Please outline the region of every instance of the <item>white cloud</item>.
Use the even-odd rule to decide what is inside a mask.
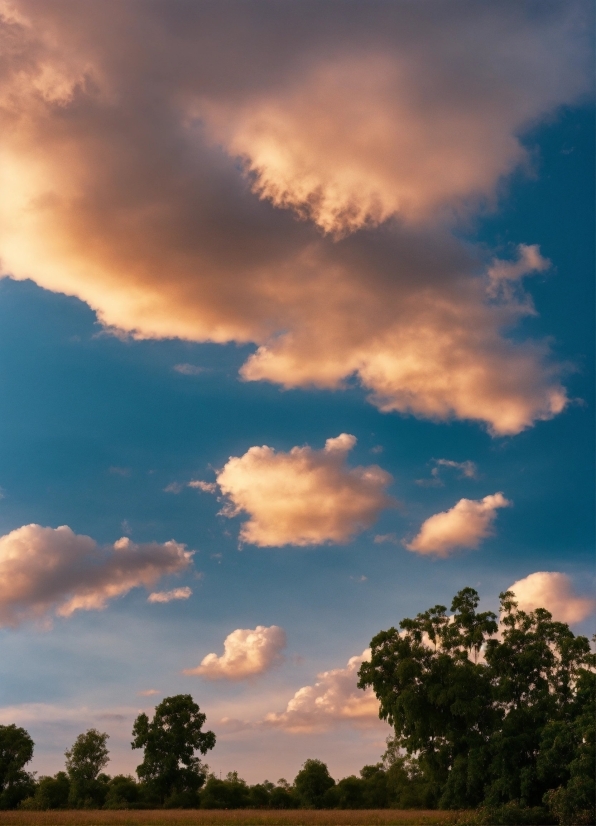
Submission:
[[[596,601],[593,597],[581,596],[574,592],[571,580],[566,574],[559,572],[536,572],[524,578],[515,582],[507,590],[514,591],[520,610],[531,611],[537,608],[544,608],[551,612],[555,620],[571,624],[579,622],[585,619],[596,610]]]
[[[110,546],[100,547],[91,537],[75,534],[67,525],[54,529],[33,524],[16,529],[0,538],[0,625],[16,626],[22,621],[52,615],[67,617],[77,610],[90,610],[103,609],[109,600],[124,595],[133,588],[139,586],[152,587],[162,576],[182,571],[190,565],[192,553],[185,550],[185,546],[176,542],[135,544],[125,536]]]
[[[153,592],[148,596],[148,602],[153,603],[166,603],[177,600],[185,600],[192,596],[192,591],[190,587],[181,587],[167,591]]]
[[[412,541],[406,544],[407,549],[422,554],[434,554],[445,558],[452,551],[458,548],[477,548],[482,540],[493,534],[493,525],[497,509],[512,505],[500,492],[478,500],[462,499],[450,510],[433,515],[423,523],[418,534]]]
[[[385,491],[393,478],[378,466],[349,467],[346,461],[348,453],[356,443],[355,437],[345,433],[326,441],[325,448],[317,451],[308,446],[292,448],[289,453],[277,452],[267,446],[250,448],[243,456],[231,458],[217,476],[218,485],[229,501],[221,513],[231,517],[244,512],[249,514],[249,520],[242,524],[240,540],[263,547],[290,545],[306,546],[327,543],[345,543],[374,522],[381,510],[394,504]]]
[[[366,649],[361,655],[350,658],[346,667],[326,671],[319,674],[314,685],[301,687],[289,701],[285,712],[268,714],[263,721],[265,725],[284,729],[290,732],[307,732],[326,729],[341,723],[347,723],[358,726],[370,726],[379,724],[378,712],[379,703],[372,689],[362,690],[357,688],[357,673],[362,662],[370,659],[370,649]]]
[[[286,644],[286,634],[282,628],[274,625],[269,627],[259,625],[254,629],[237,629],[229,634],[224,641],[224,652],[221,656],[211,653],[204,657],[199,666],[193,669],[186,669],[183,673],[190,675],[198,675],[210,680],[222,679],[236,681],[263,674],[283,659],[281,653]]]
[[[161,694],[161,692],[155,689],[149,689],[145,690],[142,690],[137,692],[137,696],[149,697]]]

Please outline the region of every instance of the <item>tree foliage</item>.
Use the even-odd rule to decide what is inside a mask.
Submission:
[[[67,773],[70,781],[69,802],[73,807],[97,808],[103,805],[107,792],[107,776],[99,774],[109,761],[109,752],[107,746],[108,734],[100,732],[93,728],[78,736],[71,749],[65,752]]]
[[[31,792],[32,778],[24,769],[25,765],[32,759],[34,746],[33,741],[26,730],[11,723],[11,725],[0,725],[0,808],[11,808],[15,806]]]
[[[202,732],[206,717],[190,695],[176,695],[164,699],[155,709],[153,720],[143,713],[136,718],[133,729],[133,749],[144,748],[144,759],[137,769],[138,776],[148,786],[161,804],[169,800],[172,804],[178,800],[183,806],[185,801],[191,801],[205,781],[206,772],[195,751],[205,754],[214,747],[216,739],[212,731]]]
[[[440,604],[376,636],[371,643],[372,657],[359,670],[359,687],[372,686],[380,702],[380,716],[394,726],[396,746],[416,764],[428,801],[443,808],[470,808],[483,804],[495,807],[517,801],[523,807],[537,807],[549,801],[563,808],[570,795],[582,807],[593,793],[588,755],[593,717],[596,657],[591,653],[588,638],[574,635],[566,624],[553,621],[551,614],[542,608],[530,613],[519,610],[511,592],[502,593],[500,625],[492,612],[477,612],[479,595],[469,587],[456,594],[451,606],[451,617]]]

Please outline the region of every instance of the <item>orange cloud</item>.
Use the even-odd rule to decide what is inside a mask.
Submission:
[[[269,627],[259,625],[254,629],[237,629],[229,634],[224,641],[224,652],[221,656],[211,653],[205,656],[198,667],[184,670],[184,674],[201,676],[210,680],[224,679],[234,681],[241,680],[264,673],[282,660],[281,653],[286,644],[286,635],[282,628],[274,625]]]
[[[149,588],[163,576],[182,571],[190,565],[192,553],[185,550],[185,546],[175,542],[136,544],[124,536],[111,546],[101,547],[90,537],[76,534],[66,525],[55,529],[32,524],[17,529],[0,538],[0,625],[15,626],[24,621],[52,615],[68,617],[78,610],[99,610],[105,608],[109,600],[124,595],[133,588],[141,586]]]
[[[507,589],[514,592],[518,606],[521,610],[530,611],[540,608],[545,608],[552,613],[554,619],[563,622],[572,624],[580,622],[585,619],[596,610],[596,599],[575,594],[570,578],[566,574],[558,572],[536,572],[514,583]]]
[[[293,733],[308,732],[327,729],[338,724],[345,723],[363,727],[379,725],[379,703],[371,688],[364,691],[357,688],[358,672],[362,661],[370,659],[370,649],[366,649],[361,655],[350,658],[346,667],[322,672],[313,685],[300,688],[288,703],[286,710],[280,713],[269,713],[263,721],[264,725],[283,729]]]
[[[433,15],[413,4],[380,4],[369,14],[343,15],[332,3],[311,9],[320,25],[303,26],[310,14],[290,4],[273,16],[239,2],[232,16],[215,6],[188,8],[183,15],[168,2],[99,3],[92,9],[35,0],[17,0],[0,14],[4,60],[0,69],[0,250],[3,272],[82,299],[95,309],[106,328],[140,337],[176,337],[196,341],[255,343],[259,349],[243,368],[244,379],[273,381],[285,386],[338,388],[355,375],[380,409],[440,420],[454,417],[484,422],[494,434],[512,434],[559,413],[567,405],[564,388],[544,342],[514,342],[506,332],[532,305],[510,289],[512,269],[495,292],[495,266],[449,232],[453,219],[483,201],[494,201],[500,177],[526,161],[518,136],[523,127],[588,89],[581,5],[570,1],[547,13],[527,15],[524,4],[435,3]],[[251,195],[235,156],[243,156],[257,194]],[[386,226],[334,242],[333,238],[384,221]],[[543,267],[539,252],[524,257],[525,271]],[[294,210],[310,221],[295,222]]]
[[[476,549],[482,540],[492,535],[497,509],[512,505],[501,493],[497,493],[478,500],[462,499],[450,510],[436,514],[428,518],[422,525],[419,532],[413,540],[405,545],[407,549],[422,554],[435,554],[440,557],[447,557],[449,553],[458,548]]]
[[[385,492],[393,477],[376,465],[350,468],[346,463],[347,455],[357,441],[348,433],[326,440],[325,449],[317,451],[307,446],[292,448],[289,453],[277,452],[267,446],[250,448],[242,457],[231,457],[217,476],[217,483],[228,501],[222,512],[226,517],[248,512],[250,519],[242,525],[239,538],[243,541],[263,547],[290,545],[308,546],[329,543],[346,543],[355,535],[373,524],[381,510],[392,505],[393,501]]]
[[[188,587],[182,587],[166,591],[152,592],[148,597],[148,602],[153,603],[167,603],[178,600],[185,600],[192,596],[192,590]]]

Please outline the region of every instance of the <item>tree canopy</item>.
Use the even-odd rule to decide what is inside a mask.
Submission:
[[[11,723],[11,725],[0,725],[0,808],[9,808],[15,805],[29,793],[29,788],[32,784],[31,777],[24,769],[25,765],[32,759],[34,746],[33,741],[26,730]]]
[[[109,761],[109,752],[106,744],[109,737],[108,733],[102,733],[93,728],[78,736],[70,750],[65,751],[66,761],[66,768],[70,782],[69,803],[76,807],[92,807],[102,805],[105,795],[105,780],[99,774]]]
[[[176,695],[164,699],[155,709],[155,713],[151,722],[146,714],[141,714],[136,718],[133,728],[132,749],[144,748],[144,759],[137,769],[137,776],[151,788],[161,803],[174,796],[192,798],[204,783],[206,774],[200,759],[194,755],[196,751],[204,755],[215,746],[216,738],[212,731],[202,731],[206,718],[190,695]]]
[[[435,806],[467,809],[481,804],[498,805],[518,800],[521,806],[541,806],[554,790],[577,786],[576,803],[593,795],[593,770],[589,767],[588,744],[592,741],[596,659],[585,636],[575,636],[566,624],[555,621],[545,608],[530,612],[519,611],[512,592],[501,593],[500,624],[492,612],[477,612],[479,597],[475,590],[466,587],[453,598],[450,617],[445,606],[438,605],[373,638],[371,660],[361,665],[359,687],[372,687],[380,701],[380,716],[394,727],[397,747],[413,758]],[[565,793],[559,793],[561,807]]]

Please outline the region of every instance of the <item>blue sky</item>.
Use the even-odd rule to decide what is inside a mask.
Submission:
[[[349,374],[344,387],[280,386],[281,381],[242,381],[237,371],[266,339],[246,336],[224,343],[163,337],[144,331],[140,340],[112,319],[118,315],[96,284],[86,292],[84,263],[76,290],[63,288],[44,271],[48,259],[18,259],[6,233],[6,275],[0,282],[0,487],[0,534],[4,537],[31,523],[55,529],[62,524],[106,547],[125,535],[138,547],[175,540],[195,552],[190,566],[157,579],[150,592],[189,587],[193,596],[158,604],[149,602],[140,582],[99,608],[56,617],[56,604],[76,591],[76,584],[41,611],[24,599],[18,621],[7,620],[0,634],[4,672],[0,700],[1,721],[25,724],[37,742],[33,768],[44,773],[62,768],[63,753],[78,733],[93,725],[111,734],[112,772],[133,770],[139,759],[128,747],[133,716],[168,694],[193,693],[219,740],[208,762],[217,771],[237,770],[250,781],[293,777],[306,757],[326,759],[334,776],[346,775],[379,758],[390,729],[365,711],[352,720],[338,707],[299,732],[283,720],[267,726],[266,714],[281,715],[298,688],[315,685],[319,673],[345,669],[349,659],[362,654],[374,633],[438,602],[445,603],[464,585],[477,587],[484,607],[497,608],[499,591],[537,572],[559,572],[570,577],[570,602],[593,594],[593,500],[594,112],[588,100],[589,83],[570,82],[557,101],[531,107],[510,129],[527,151],[525,160],[493,176],[490,207],[476,208],[448,230],[457,243],[483,261],[515,261],[520,244],[536,245],[551,265],[525,281],[537,313],[520,318],[507,335],[510,342],[547,339],[570,400],[564,411],[511,433],[490,435],[486,420],[383,411],[367,400],[371,388]],[[212,483],[231,457],[243,457],[251,447],[267,445],[280,454],[308,444],[315,452],[343,432],[358,439],[345,461],[349,467],[378,465],[393,477],[386,492],[399,501],[397,507],[379,507],[369,522],[339,544],[325,536],[311,544],[260,545],[237,539],[248,510],[231,519],[219,513],[226,498],[186,486],[193,478]],[[513,504],[492,514],[491,530],[471,544],[452,542],[443,556],[430,550],[417,553],[403,547],[432,515],[450,511],[461,499],[478,501],[499,491]],[[184,673],[213,651],[220,656],[229,633],[260,626],[284,628],[288,645],[249,674],[215,680]],[[110,59],[124,75],[128,67],[102,54],[102,32],[65,24],[56,5],[54,17],[35,2],[21,3],[21,13],[57,28],[77,57],[83,43],[95,60]],[[261,244],[298,244],[290,233],[307,234],[319,215],[302,220],[264,199]],[[393,218],[350,229],[371,261],[382,252]],[[528,37],[546,40],[539,10],[534,20],[528,3]],[[226,198],[262,202],[246,188],[230,195],[225,171],[220,182]],[[593,612],[580,610],[574,630],[592,634]],[[475,463],[473,479],[436,460]],[[226,236],[223,218],[218,231],[231,250],[238,241],[237,227]],[[461,4],[459,13],[472,22],[481,4]],[[74,267],[58,244],[53,267]],[[169,290],[167,270],[148,289]],[[505,43],[513,7],[506,5],[502,36]],[[235,95],[248,94],[219,67]],[[318,47],[300,41],[291,47],[308,55]],[[497,371],[515,373],[516,364],[504,358]],[[143,10],[131,1],[127,10],[142,23]],[[372,27],[372,49],[388,46]],[[340,237],[326,242],[334,251],[351,242]],[[268,10],[263,2],[253,6],[255,22]],[[87,246],[90,271],[95,264],[93,240]],[[575,4],[576,14],[589,16],[586,5]],[[533,81],[528,100],[541,97]],[[565,28],[556,18],[549,35]],[[504,72],[503,89],[516,80]],[[60,224],[64,238],[76,230]],[[23,154],[33,170],[36,157]],[[105,296],[113,288],[105,276]]]

